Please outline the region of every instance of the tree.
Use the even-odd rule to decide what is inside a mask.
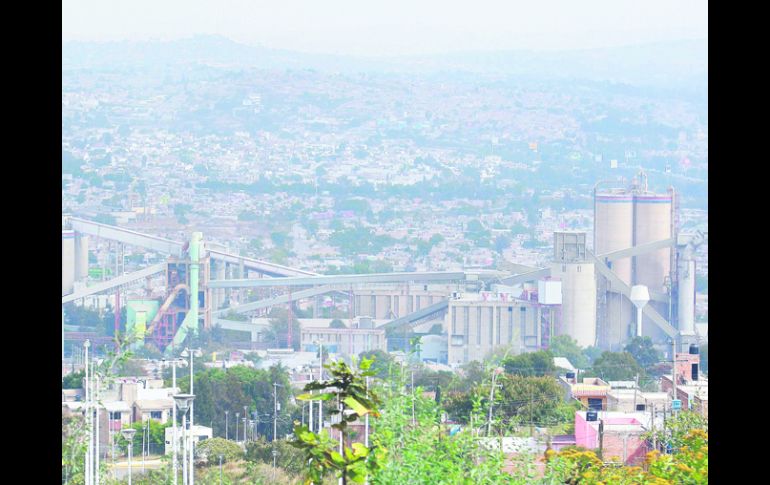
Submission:
[[[63,378],[62,383],[62,389],[81,389],[83,386],[83,380],[85,376],[85,370],[78,371],[68,374]]]
[[[142,361],[135,359],[128,359],[122,363],[118,367],[116,375],[125,377],[144,376],[145,374],[145,370]]]
[[[275,346],[279,348],[283,348],[287,346],[288,342],[288,310],[281,308],[273,308],[270,314],[270,326],[265,333],[265,340],[272,341]],[[293,334],[292,347],[295,350],[299,350],[300,344],[301,326],[297,318],[294,318],[292,324],[292,336]]]
[[[613,352],[605,351],[593,364],[590,372],[596,376],[606,381],[634,380],[638,374],[640,377],[645,375],[644,370],[637,362],[631,354],[627,352]]]
[[[568,422],[574,419],[575,407],[563,402],[564,391],[555,379],[550,376],[524,376],[523,375],[504,375],[499,378],[502,388],[500,394],[500,403],[496,405],[496,415],[502,416],[503,424],[527,423],[540,427],[547,427]]]
[[[583,350],[583,355],[586,357],[588,364],[592,364],[595,360],[599,358],[604,351],[598,347],[594,346],[589,346]]]
[[[234,441],[218,437],[205,440],[196,446],[195,453],[202,459],[210,464],[219,464],[219,456],[222,456],[222,463],[230,462],[242,458],[244,453],[239,444]]]
[[[303,452],[299,449],[291,444],[289,440],[281,439],[272,442],[268,442],[264,437],[260,436],[258,440],[254,441],[248,442],[246,446],[246,460],[254,462],[268,464],[272,467],[273,459],[273,451],[277,451],[276,461],[277,466],[292,474],[296,475],[301,473],[305,470],[306,463]]]
[[[241,413],[240,419],[243,419],[243,408],[246,407],[249,413],[256,411],[260,413],[258,417],[258,434],[272,437],[273,433],[272,419],[274,383],[278,384],[276,397],[281,409],[278,421],[278,432],[280,436],[291,429],[289,418],[295,408],[290,402],[291,386],[286,368],[277,365],[266,369],[256,369],[244,366],[235,366],[226,370],[219,368],[209,368],[195,375],[195,409],[196,421],[204,423],[213,423],[215,434],[222,436],[226,434],[224,430],[226,420],[225,411],[229,412],[229,435],[234,437],[235,427],[235,412]],[[183,392],[189,391],[189,379],[178,381]]]
[[[294,428],[295,441],[291,444],[304,451],[308,466],[306,470],[308,480],[314,483],[323,483],[323,477],[331,472],[338,476],[344,485],[350,480],[356,483],[365,483],[368,476],[379,469],[386,453],[386,449],[375,442],[372,446],[368,447],[361,443],[353,443],[350,448],[343,447],[343,454],[337,451],[338,443],[323,432],[316,434],[309,430],[307,426],[298,424]],[[298,396],[299,401],[314,399],[322,401],[337,400],[339,408],[331,411],[331,416],[339,416],[339,421],[331,426],[341,432],[343,444],[348,434],[348,424],[368,415],[379,417],[380,400],[375,391],[367,388],[363,378],[374,375],[370,368],[373,361],[363,359],[357,369],[352,369],[343,361],[334,362],[326,366],[332,379],[311,382],[304,387],[305,391],[325,391],[331,388],[333,391],[312,395],[308,393]]]
[[[552,375],[556,370],[553,360],[553,354],[548,350],[521,354],[516,356],[510,357],[503,361],[503,367],[507,373],[526,376],[535,376]]]
[[[701,346],[699,350],[700,356],[700,363],[703,373],[708,374],[708,344],[704,344],[706,345]]]
[[[624,351],[630,353],[638,363],[640,365],[646,370],[650,368],[659,362],[661,358],[660,354],[653,346],[652,340],[648,337],[642,337],[636,336],[624,347]]]
[[[148,422],[137,421],[125,427],[135,429],[137,432],[132,444],[134,456],[142,453],[142,433],[145,428],[149,426],[149,443],[156,452],[163,453],[162,447],[165,445],[165,429],[171,426],[172,422],[166,423],[161,423],[151,418]],[[120,433],[117,440],[117,445],[122,449],[126,449],[128,442]]]
[[[395,362],[392,356],[388,352],[377,349],[375,350],[361,352],[358,357],[360,361],[367,360],[373,360],[373,363],[370,369],[375,377],[382,379],[388,378],[390,366],[394,364]]]
[[[347,327],[342,320],[334,318],[330,323],[329,328],[342,329],[347,328]]]
[[[553,353],[554,357],[563,357],[568,359],[572,365],[579,369],[584,368],[588,365],[588,360],[582,349],[573,338],[565,334],[554,337],[551,341],[548,349]]]

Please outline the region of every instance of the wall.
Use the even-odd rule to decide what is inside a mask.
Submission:
[[[446,315],[445,326],[448,336],[448,364],[460,364],[475,360],[481,360],[491,351],[498,347],[511,346],[511,355],[539,349],[541,325],[535,325],[540,312],[535,303],[521,300],[509,301],[450,300]]]

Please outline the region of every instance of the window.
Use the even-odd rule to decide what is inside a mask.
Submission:
[[[151,411],[150,413],[150,417],[151,419],[160,420],[162,419],[162,411]]]
[[[597,410],[599,411],[603,409],[602,400],[601,398],[588,398],[588,408],[593,410]]]
[[[644,404],[637,404],[636,407],[636,411],[645,411],[646,409],[646,405]]]
[[[121,420],[122,414],[121,416],[121,412],[117,411],[116,411],[112,413],[112,419],[115,420]]]
[[[477,345],[481,345],[481,317],[482,311],[481,307],[477,307],[477,313],[476,317],[477,321],[477,337],[476,341]]]

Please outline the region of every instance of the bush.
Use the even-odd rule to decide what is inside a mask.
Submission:
[[[278,452],[277,459],[277,465],[290,474],[300,474],[305,466],[305,460],[304,455],[301,450],[291,445],[289,441],[285,440],[277,440],[274,442],[268,442],[261,436],[259,440],[247,443],[246,450],[246,460],[257,463],[262,463],[272,465],[273,461],[273,457],[272,453],[274,448]],[[275,448],[272,447],[275,443]]]
[[[203,441],[196,446],[196,453],[200,459],[213,465],[219,463],[219,457],[221,454],[223,463],[239,459],[244,456],[244,452],[240,445],[233,441],[217,437]]]

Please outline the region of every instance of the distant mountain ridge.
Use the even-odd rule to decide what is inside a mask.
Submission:
[[[180,65],[201,64],[237,68],[282,69],[311,69],[336,72],[367,72],[426,73],[452,71],[474,73],[487,73],[536,79],[581,79],[663,87],[691,87],[699,90],[707,88],[708,66],[708,39],[689,40],[632,46],[562,51],[533,51],[529,50],[451,53],[440,55],[377,57],[363,57],[306,53],[241,44],[222,36],[199,35],[189,38],[171,41],[113,42],[64,42],[62,50],[62,69],[154,68]]]

